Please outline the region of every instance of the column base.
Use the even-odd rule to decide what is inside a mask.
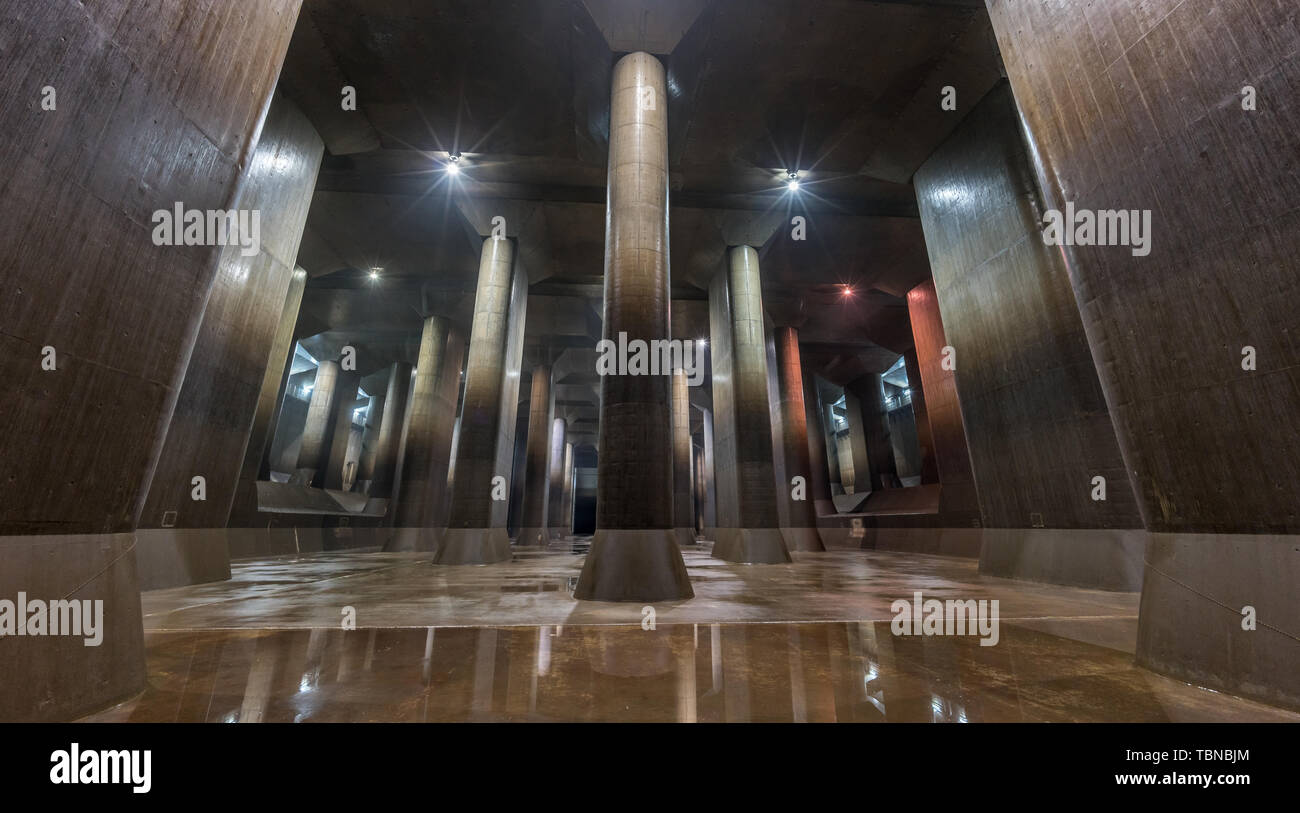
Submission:
[[[818,529],[814,527],[782,527],[780,531],[789,551],[814,552],[824,552],[825,548]]]
[[[390,528],[391,535],[383,547],[385,552],[430,552],[437,550],[440,529],[421,527]]]
[[[531,528],[522,528],[515,543],[516,545],[531,546],[541,546],[545,547],[551,540],[550,529],[538,527]]]
[[[674,531],[670,529],[598,529],[594,536],[573,596],[580,600],[603,601],[666,601],[690,599],[694,594]]]
[[[432,563],[439,565],[478,565],[509,561],[512,557],[510,541],[507,529],[499,528],[449,528],[442,533]]]
[[[735,563],[746,564],[776,564],[791,563],[791,559],[780,529],[776,528],[718,528],[712,555],[716,558]]]
[[[691,528],[674,528],[672,530],[679,549],[684,546],[696,544],[695,531]]]

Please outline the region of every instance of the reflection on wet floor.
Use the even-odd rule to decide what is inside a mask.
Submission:
[[[256,722],[261,721],[804,721],[875,722],[1300,720],[1298,715],[1186,685],[1137,668],[1127,653],[1003,622],[999,644],[982,648],[975,636],[893,636],[888,622],[674,624],[647,631],[638,626],[545,626],[336,629],[154,631],[147,634],[150,688],[137,698],[86,719],[94,721]]]

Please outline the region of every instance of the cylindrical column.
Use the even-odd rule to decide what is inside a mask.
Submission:
[[[312,392],[301,438],[296,478],[304,483],[318,486],[322,484],[327,463],[331,438],[327,435],[335,403],[336,386],[340,372],[338,361],[321,361],[318,365],[312,387]]]
[[[365,489],[367,493],[373,479],[387,385],[385,383],[385,391],[371,394],[367,412],[365,426],[362,438],[362,451],[357,474],[357,490]]]
[[[735,246],[729,252],[727,274],[732,362],[731,384],[739,523],[744,527],[723,527],[718,529],[713,555],[724,560],[745,563],[780,563],[792,561],[780,530],[776,498],[768,383],[767,354],[758,253],[752,246]]]
[[[783,530],[787,544],[792,550],[821,551],[825,549],[817,532],[812,466],[810,459],[807,419],[804,397],[803,376],[797,330],[792,327],[780,327],[775,330],[778,390],[787,482],[780,485],[778,497],[788,502],[790,527]],[[789,482],[796,477],[803,477],[803,488],[799,490]]]
[[[446,472],[449,460],[464,351],[463,337],[457,329],[442,317],[430,316],[424,322],[414,383],[410,398],[410,416],[402,455],[401,482],[397,489],[397,503],[394,523],[397,529],[388,550],[434,550],[438,531],[446,525]]]
[[[567,441],[567,419],[557,417],[552,421],[548,453],[548,501],[547,512],[549,537],[563,537],[562,502],[564,483],[564,452]]]
[[[689,387],[686,373],[679,369],[672,372],[672,400],[673,434],[672,441],[673,463],[673,506],[674,530],[679,545],[694,544],[691,480],[691,452]]]
[[[830,483],[831,469],[823,420],[824,412],[816,386],[814,373],[805,372],[803,384],[809,459],[810,461],[809,496],[812,501],[815,515],[831,515],[836,513],[832,498]]]
[[[921,455],[921,482],[927,484],[939,482],[939,475],[932,431],[927,410],[917,349],[913,347],[903,353],[910,392],[910,400],[917,431],[917,437]]]
[[[551,368],[543,364],[533,368],[529,405],[529,414],[524,469],[524,497],[519,544],[532,545],[546,545],[546,524],[549,478],[547,459],[550,446],[551,380]]]
[[[385,397],[375,455],[370,495],[377,497],[392,497],[398,459],[411,388],[412,368],[408,362],[397,362],[392,365]],[[394,516],[391,510],[389,516]]]
[[[344,488],[344,475],[351,435],[352,421],[361,376],[354,370],[340,370],[334,386],[335,391],[329,427],[327,431],[328,441],[328,452],[323,481],[318,475],[313,482],[319,481],[323,488],[339,490]]]
[[[680,551],[672,533],[672,426],[668,375],[602,375],[598,456],[597,529],[574,594],[579,599],[642,601],[681,599],[694,596]],[[603,339],[625,347],[636,341],[662,341],[670,338],[667,130],[667,98],[664,66],[652,55],[639,51],[623,57],[614,68],[612,83],[604,280]]]
[[[703,535],[705,539],[712,540],[716,538],[717,516],[714,448],[714,423],[712,410],[705,410],[702,414],[702,452],[703,456],[701,472],[703,481],[702,490]]]
[[[561,507],[560,511],[562,536],[566,537],[572,534],[573,501],[575,482],[575,474],[573,462],[573,443],[566,443],[564,452],[563,475],[563,490],[561,498]]]
[[[516,397],[507,393],[505,380],[510,371],[511,318],[523,315],[511,313],[516,293],[513,242],[506,237],[487,237],[482,246],[473,320],[465,379],[465,389],[449,520],[434,558],[435,564],[483,564],[511,559],[506,517],[512,461]]]

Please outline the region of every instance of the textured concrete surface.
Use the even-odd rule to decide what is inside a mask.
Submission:
[[[1041,229],[1044,207],[1019,128],[1019,119],[1009,85],[1002,83],[987,95],[917,173],[915,182],[946,340],[956,351],[955,379],[985,528],[1140,528],[1142,523],[1123,464],[1060,250],[1043,244]],[[1106,478],[1105,500],[1092,499],[1095,476]]]

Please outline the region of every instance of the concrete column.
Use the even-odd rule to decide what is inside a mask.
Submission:
[[[680,369],[672,372],[672,407],[673,499],[674,532],[679,546],[694,543],[691,479],[691,453],[689,385],[686,373]]]
[[[641,601],[681,599],[694,596],[681,553],[672,532],[672,493],[671,402],[667,375],[604,375],[601,380],[596,533],[575,592],[578,599]],[[628,342],[670,339],[669,300],[667,98],[664,66],[650,54],[639,52],[626,55],[615,66],[612,79],[604,283],[603,339],[617,342],[623,334]]]
[[[324,483],[324,474],[330,451],[330,436],[331,419],[335,410],[336,388],[341,370],[338,361],[321,361],[318,365],[312,388],[312,393],[304,426],[295,480],[318,487]]]
[[[518,402],[519,370],[527,297],[527,278],[514,267],[514,243],[510,238],[487,237],[482,247],[466,374],[464,396],[448,525],[433,560],[435,564],[484,564],[511,559],[510,540],[507,527],[510,479],[513,465],[515,424]]]
[[[405,362],[397,362],[392,365],[386,392],[376,448],[372,481],[370,491],[370,496],[391,498],[394,492],[395,479],[412,382],[412,366]],[[389,517],[394,516],[390,505]]]
[[[335,391],[327,434],[327,445],[328,449],[323,481],[318,475],[313,481],[319,481],[322,488],[338,490],[344,489],[344,471],[348,456],[353,414],[355,407],[360,380],[359,374],[355,371],[340,370],[334,385]]]
[[[703,536],[705,528],[705,517],[707,501],[706,488],[706,481],[704,475],[704,456],[702,447],[692,444],[692,487],[693,505],[695,512],[693,519],[693,529],[697,536]]]
[[[294,345],[294,331],[306,282],[306,271],[300,268],[293,272],[269,353],[249,439],[241,468],[235,496],[226,527],[254,527],[258,507],[256,481],[260,479],[270,480],[269,458],[267,451],[273,429],[278,422],[291,368],[290,358]]]
[[[752,246],[735,246],[729,252],[727,274],[727,319],[724,329],[729,329],[731,349],[731,383],[735,488],[737,495],[737,513],[734,524],[727,523],[718,529],[713,555],[724,560],[743,563],[780,563],[792,561],[778,525],[768,383],[767,356],[758,254]]]
[[[810,461],[807,415],[804,399],[804,379],[798,341],[798,331],[792,327],[783,327],[775,329],[778,392],[786,473],[785,482],[780,485],[778,497],[788,503],[790,526],[782,529],[788,546],[793,550],[820,551],[825,549],[817,531],[813,467]],[[803,499],[797,500],[792,497],[794,489],[789,482],[796,476],[804,478]]]
[[[564,452],[563,475],[563,490],[561,500],[561,526],[562,536],[568,536],[572,534],[573,501],[575,484],[575,472],[573,462],[573,443],[566,443]]]
[[[923,484],[939,483],[937,459],[935,452],[933,436],[926,406],[924,389],[917,350],[913,347],[903,353],[907,374],[912,408],[917,430],[917,437],[921,455],[921,475]]]
[[[810,471],[809,480],[809,496],[813,504],[814,515],[830,515],[836,513],[832,498],[832,492],[829,479],[831,470],[823,421],[824,410],[821,403],[814,376],[811,372],[804,372],[803,388]]]
[[[549,491],[549,472],[547,466],[547,458],[550,447],[551,409],[551,368],[543,364],[533,368],[530,394],[527,442],[524,466],[524,496],[523,513],[520,525],[519,545],[546,544],[546,520]]]
[[[369,493],[371,482],[373,480],[387,388],[387,383],[383,392],[371,393],[362,440],[362,453],[357,476],[357,490]],[[391,367],[389,373],[391,378]]]
[[[430,315],[424,322],[418,359],[409,408],[410,413],[402,455],[401,481],[397,489],[397,501],[394,522],[396,530],[388,550],[431,550],[435,549],[437,532],[446,522],[446,474],[450,453],[464,352],[464,342],[461,332],[444,318]]]
[[[714,439],[714,419],[712,410],[704,410],[702,414],[702,450],[703,458],[701,471],[703,480],[702,493],[704,498],[703,509],[703,533],[705,539],[712,540],[716,538],[717,518]]]
[[[848,415],[854,455],[854,494],[894,487],[892,482],[886,482],[886,473],[893,471],[893,451],[886,439],[887,429],[882,376],[877,373],[869,373],[857,379],[846,388]]]
[[[563,418],[554,418],[551,425],[548,454],[547,517],[550,538],[562,536],[563,523],[561,519],[564,482],[564,452],[567,441],[567,421]]]

